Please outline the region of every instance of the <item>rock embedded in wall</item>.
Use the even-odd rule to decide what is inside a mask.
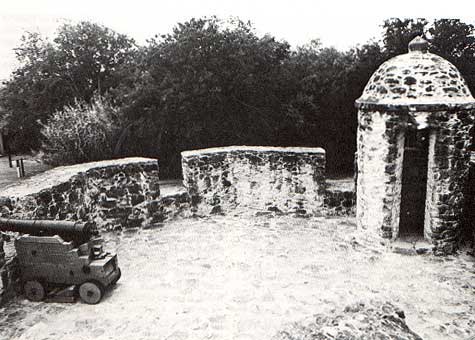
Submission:
[[[308,214],[321,214],[323,210],[325,189],[325,151],[320,148],[294,148],[234,146],[230,147],[215,148],[182,152],[183,182],[191,198],[191,203],[194,213],[201,215],[223,213],[236,210],[249,210],[265,212]]]

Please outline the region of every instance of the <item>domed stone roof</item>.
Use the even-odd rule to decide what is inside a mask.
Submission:
[[[475,101],[471,94],[463,77],[454,65],[441,57],[428,52],[428,43],[422,37],[418,37],[409,43],[409,53],[397,56],[383,63],[370,79],[362,95],[356,102],[358,107],[367,106],[386,106],[395,108],[402,107],[414,108],[422,107],[428,110],[449,107],[464,107],[471,108],[475,106]]]

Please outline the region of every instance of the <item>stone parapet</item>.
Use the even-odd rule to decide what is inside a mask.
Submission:
[[[294,148],[234,146],[199,150],[182,152],[182,161],[184,184],[190,196],[192,208],[195,213],[204,215],[225,212],[236,209],[251,209],[259,211],[304,214],[319,214],[323,212],[325,188],[325,151],[320,148]]]
[[[149,209],[151,202],[159,200],[160,193],[158,164],[156,160],[144,158],[130,158],[118,160],[89,163],[68,167],[55,168],[40,175],[31,178],[19,186],[13,187],[3,191],[2,195],[10,196],[12,207],[8,210],[2,209],[2,215],[25,219],[78,220],[95,222],[100,229],[109,229],[137,227],[163,218]]]
[[[344,190],[328,189],[325,193],[324,203],[326,215],[331,216],[344,216],[348,215],[351,216],[355,214],[356,200],[356,194],[354,190]]]

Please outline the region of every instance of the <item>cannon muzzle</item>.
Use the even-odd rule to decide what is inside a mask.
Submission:
[[[87,222],[62,221],[48,220],[25,220],[4,218],[0,218],[0,231],[9,231],[36,236],[51,236],[58,235],[68,241],[73,241],[78,244],[86,242],[94,236],[98,234],[95,224]]]

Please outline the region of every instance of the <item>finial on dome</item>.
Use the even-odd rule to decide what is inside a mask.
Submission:
[[[417,36],[408,44],[408,48],[409,52],[413,52],[417,51],[422,52],[424,53],[428,51],[428,42],[421,36]]]

